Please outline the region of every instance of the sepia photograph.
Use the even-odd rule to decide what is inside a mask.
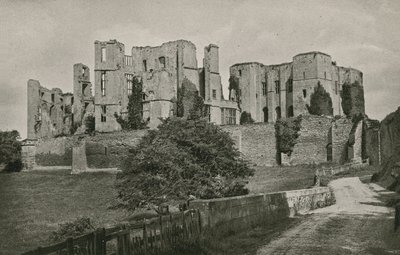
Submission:
[[[400,0],[0,0],[0,211],[0,255],[331,255],[352,254],[369,255],[400,255]]]

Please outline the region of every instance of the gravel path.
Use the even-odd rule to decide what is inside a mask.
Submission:
[[[276,254],[400,254],[400,233],[394,233],[393,228],[394,215],[393,208],[387,207],[379,200],[380,195],[390,193],[376,184],[363,184],[357,176],[353,178],[345,178],[332,181],[330,185],[335,190],[336,204],[332,206],[312,211],[305,221],[295,227],[288,230],[265,246],[261,246],[257,251],[257,255]]]

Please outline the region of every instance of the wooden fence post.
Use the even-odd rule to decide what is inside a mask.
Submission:
[[[74,255],[74,249],[73,238],[71,237],[66,240],[67,247],[67,251],[68,255]]]
[[[105,230],[104,228],[100,228],[96,230],[95,235],[95,245],[94,243],[95,249],[95,255],[104,255],[106,254],[105,239]]]

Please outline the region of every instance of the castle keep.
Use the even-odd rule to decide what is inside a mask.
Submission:
[[[356,84],[362,88],[363,80],[363,75],[361,71],[351,68],[347,68],[338,66],[332,61],[331,56],[320,52],[310,52],[295,55],[292,62],[275,65],[266,65],[256,62],[242,63],[236,64],[230,67],[230,71],[231,79],[236,79],[239,85],[235,87],[230,86],[229,98],[233,101],[237,101],[242,112],[250,113],[255,122],[275,122],[277,119],[296,116],[303,114],[308,114],[308,109],[310,105],[310,99],[315,87],[319,84],[329,93],[332,100],[333,115],[339,115],[344,116],[341,104],[341,92],[344,83]],[[363,105],[356,110],[351,114],[364,113],[364,105]]]

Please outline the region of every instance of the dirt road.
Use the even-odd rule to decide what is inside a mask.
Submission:
[[[379,186],[375,184],[363,184],[358,177],[334,180],[330,185],[335,190],[336,204],[332,206],[316,210],[311,212],[302,223],[293,228],[289,229],[280,236],[268,244],[261,247],[257,250],[257,255],[282,254],[400,254],[400,233],[394,233],[393,227],[394,215],[393,208],[386,207],[380,198],[390,193]]]

